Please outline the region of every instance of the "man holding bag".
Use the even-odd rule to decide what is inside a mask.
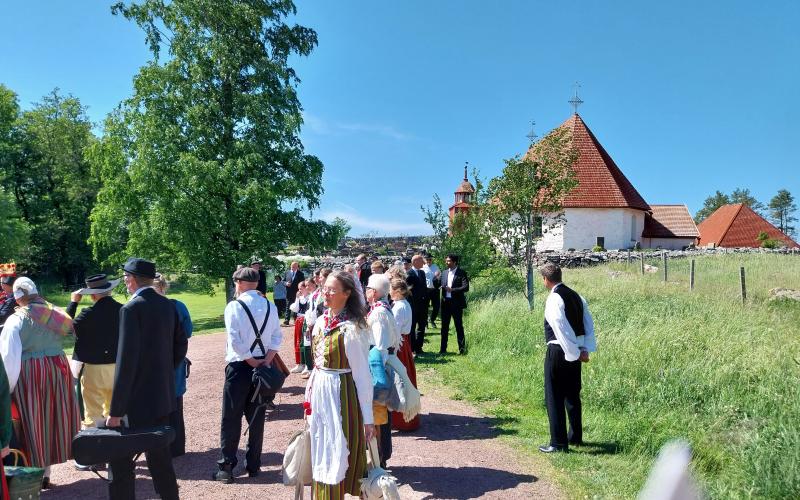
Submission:
[[[243,416],[250,425],[246,453],[245,468],[250,477],[257,477],[261,464],[261,456],[265,418],[265,406],[252,400],[257,389],[253,382],[253,368],[270,366],[281,345],[282,336],[276,307],[256,291],[259,275],[254,269],[245,267],[238,270],[233,275],[237,299],[226,306],[224,314],[227,337],[226,362],[221,425],[221,458],[217,461],[218,469],[212,476],[214,480],[228,484],[234,481],[233,470],[238,462],[237,455]],[[253,323],[258,329],[254,330]]]

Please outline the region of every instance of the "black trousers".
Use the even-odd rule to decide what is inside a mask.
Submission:
[[[274,299],[274,303],[277,309],[278,313],[278,318],[283,317],[287,308],[287,299]]]
[[[248,433],[248,440],[245,457],[245,468],[251,472],[258,471],[261,466],[261,456],[265,418],[265,407],[250,401],[253,395],[252,380],[252,368],[245,361],[229,363],[225,369],[225,381],[223,389],[223,396],[221,430],[221,456],[218,465],[229,464],[234,468],[238,462],[237,454],[242,428],[242,418],[244,417],[250,425]]]
[[[459,352],[465,352],[465,338],[463,324],[463,308],[454,305],[452,299],[443,298],[441,302],[441,339],[440,352],[446,352],[447,348],[449,333],[450,321],[452,317],[455,326],[459,348]]]
[[[562,348],[557,344],[548,344],[544,364],[544,391],[550,431],[550,444],[554,446],[565,447],[570,443],[582,442],[582,425],[580,392],[581,388],[581,361],[566,361]],[[570,429],[567,434],[566,421],[568,417]]]
[[[440,304],[440,289],[434,288],[428,288],[427,305],[430,311],[429,322],[435,322],[439,316]]]
[[[383,466],[392,457],[392,445],[391,432],[392,412],[389,412],[389,421],[385,424],[375,426],[378,432],[378,439],[377,439],[379,451],[379,456]]]
[[[185,444],[186,438],[183,409],[183,396],[181,396],[176,398],[176,410],[169,414],[169,424],[175,431],[175,439],[170,446],[171,454],[173,458],[184,455],[185,453]]]
[[[172,462],[172,458],[169,446],[145,452],[146,460],[155,488],[164,500],[179,500],[178,487]],[[109,484],[109,499],[114,500],[135,500],[135,494],[134,455],[124,459],[113,461],[110,464],[113,479]],[[132,429],[165,425],[169,424],[169,415],[149,421],[135,422],[129,422]]]
[[[411,332],[414,337],[413,346],[416,352],[421,352],[423,348],[424,342],[425,331],[427,324],[427,298],[412,298],[412,319]]]
[[[293,314],[290,309],[291,308],[286,307],[285,312],[285,321],[287,324],[290,320]],[[293,304],[296,298],[296,291],[295,294],[288,294],[287,292],[287,298],[286,300],[288,304]]]

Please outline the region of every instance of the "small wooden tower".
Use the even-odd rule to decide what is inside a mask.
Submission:
[[[464,167],[464,177],[454,194],[454,204],[449,209],[449,215],[451,223],[456,214],[468,212],[473,206],[473,199],[475,192],[475,188],[468,180],[467,174],[468,162]]]

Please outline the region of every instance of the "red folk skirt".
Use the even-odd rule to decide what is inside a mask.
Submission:
[[[417,388],[416,373],[411,342],[409,335],[403,335],[403,341],[397,356],[406,368],[409,377],[414,386]],[[401,412],[392,412],[392,429],[403,431],[413,431],[418,429],[420,425],[420,419],[419,414],[410,421],[406,423]]]
[[[301,354],[301,345],[303,337],[304,316],[298,315],[295,320],[294,327],[294,350],[295,360],[298,365],[302,363]]]

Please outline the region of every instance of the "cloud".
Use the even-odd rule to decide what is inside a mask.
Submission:
[[[357,133],[361,133],[377,135],[399,141],[406,141],[414,138],[412,135],[398,130],[390,125],[369,123],[328,121],[310,113],[304,112],[303,115],[304,122],[312,132],[321,135],[343,135]]]
[[[414,235],[431,234],[431,229],[428,224],[420,222],[419,223],[411,222],[390,220],[367,217],[360,215],[354,210],[336,210],[324,212],[321,217],[324,220],[330,222],[337,217],[344,219],[352,226],[351,233],[356,235],[368,232],[375,232],[379,234],[390,235],[397,235],[401,234]]]

